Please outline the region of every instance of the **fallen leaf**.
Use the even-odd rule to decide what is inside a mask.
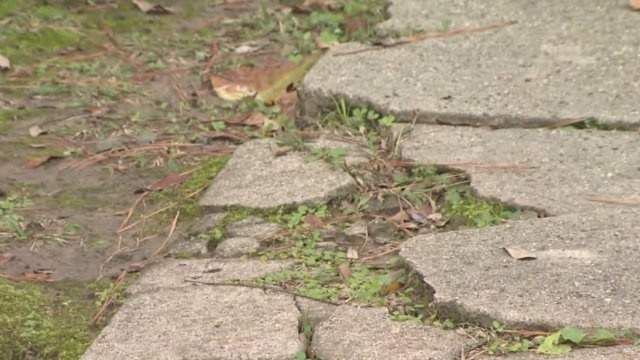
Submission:
[[[146,263],[144,262],[133,262],[128,264],[126,272],[131,273],[139,272],[145,267]]]
[[[147,2],[143,0],[131,0],[133,4],[135,4],[138,8],[140,10],[145,13],[150,14],[162,15],[171,14],[174,12],[172,8],[167,7],[157,4],[152,4]]]
[[[25,166],[30,169],[34,169],[39,167],[55,159],[60,159],[61,157],[62,156],[52,155],[45,155],[47,156],[35,157],[31,158],[27,160]]]
[[[629,4],[632,9],[638,11],[640,10],[640,0],[630,0]]]
[[[382,292],[385,295],[391,294],[395,293],[402,288],[403,285],[400,283],[396,281],[393,281],[383,287]]]
[[[262,127],[269,120],[264,114],[260,113],[253,113],[253,114],[246,118],[242,123],[244,125],[259,127]]]
[[[42,129],[37,125],[33,125],[35,126],[31,126],[28,131],[29,131],[29,135],[32,137],[38,137],[39,135],[46,134],[46,131]]]
[[[393,222],[397,224],[400,224],[409,220],[410,218],[408,214],[403,210],[401,210],[386,220]]]
[[[338,266],[338,271],[343,281],[346,281],[352,276],[352,272],[348,263],[344,263]]]
[[[347,250],[347,259],[351,260],[355,260],[359,258],[358,251],[353,247],[349,247]]]
[[[532,253],[528,251],[521,248],[513,247],[505,247],[503,248],[502,248],[508,255],[517,260],[532,260],[536,259],[536,256]]]
[[[52,272],[50,271],[35,271],[31,272],[27,272],[23,273],[23,280],[27,281],[36,282],[53,282],[53,278],[52,280],[51,277]]]
[[[324,222],[316,215],[313,214],[305,215],[304,222],[308,225],[313,229],[323,229],[325,226]]]
[[[169,187],[179,185],[187,179],[187,176],[184,176],[177,173],[170,173],[162,179],[155,182],[149,186],[148,186],[147,190],[152,191],[160,191],[165,189]]]
[[[9,59],[4,56],[0,54],[0,70],[5,71],[10,69],[11,68],[11,64]]]
[[[249,41],[251,42],[246,42],[240,45],[234,49],[234,53],[239,54],[245,54],[254,52],[258,50],[259,50],[267,45],[266,43],[261,43],[253,41]]]
[[[210,81],[212,86],[215,92],[218,97],[224,100],[231,101],[238,101],[245,98],[255,96],[257,92],[249,86],[237,83],[220,76],[214,75],[210,75]]]
[[[210,82],[217,96],[227,101],[237,101],[241,99],[254,96],[259,100],[267,104],[275,103],[288,92],[292,84],[298,83],[312,66],[319,58],[321,54],[320,52],[308,56],[297,64],[278,57],[269,57],[264,59],[259,66],[244,66],[219,74],[210,75]]]
[[[4,254],[0,254],[0,266],[1,266],[7,263],[15,258],[15,255],[14,255],[10,253],[6,253]]]

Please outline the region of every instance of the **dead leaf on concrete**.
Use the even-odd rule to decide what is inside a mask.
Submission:
[[[212,86],[215,92],[218,97],[224,100],[231,101],[238,101],[245,98],[255,96],[257,92],[249,86],[228,79],[224,77],[215,75],[210,75],[210,81]]]
[[[23,280],[33,282],[51,282],[55,281],[51,278],[52,271],[46,270],[48,271],[37,270],[36,271],[23,273],[23,276],[21,280]]]
[[[171,8],[156,4],[149,3],[143,0],[131,0],[133,4],[135,4],[138,8],[138,9],[147,14],[162,15],[171,14],[175,11]]]
[[[629,5],[633,10],[640,11],[640,0],[630,0]]]
[[[325,226],[325,224],[317,215],[311,214],[305,216],[304,220],[305,224],[309,225],[312,229],[323,229]]]
[[[182,175],[177,173],[170,173],[162,179],[153,183],[146,189],[149,191],[160,191],[170,187],[179,185],[187,179],[187,176]]]
[[[532,260],[536,259],[536,256],[532,253],[528,251],[521,248],[515,247],[505,247],[503,248],[502,248],[508,255],[517,260]]]
[[[0,70],[5,71],[10,69],[11,68],[11,64],[9,59],[4,56],[0,54]]]
[[[37,125],[33,125],[35,126],[31,126],[28,131],[29,131],[29,135],[32,137],[37,137],[40,135],[48,133]]]

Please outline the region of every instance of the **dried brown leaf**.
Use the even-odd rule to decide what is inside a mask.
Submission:
[[[3,71],[9,70],[11,68],[11,64],[9,59],[4,56],[0,54],[0,70]]]
[[[38,137],[39,135],[46,134],[46,131],[42,129],[37,125],[33,125],[35,126],[31,126],[28,131],[30,136],[33,137]]]
[[[322,229],[325,227],[325,223],[318,216],[313,214],[305,215],[304,222],[308,225],[313,229]]]
[[[55,159],[58,159],[62,157],[55,155],[46,155],[44,156],[30,158],[26,161],[25,166],[30,169],[34,169],[39,167]]]
[[[15,258],[15,255],[14,255],[10,253],[3,253],[5,254],[0,254],[0,266],[4,265]]]
[[[633,10],[640,11],[640,0],[630,0],[629,5]]]
[[[151,184],[148,188],[149,191],[160,191],[166,188],[178,185],[185,181],[188,177],[177,173],[170,173],[162,179]]]
[[[167,7],[157,4],[153,4],[143,0],[131,0],[133,4],[135,4],[138,9],[147,14],[162,15],[171,14],[174,12],[172,8]]]
[[[517,260],[532,260],[536,259],[536,255],[524,249],[516,247],[504,247],[503,249],[508,255]]]
[[[231,101],[238,101],[248,97],[252,97],[256,95],[256,90],[247,85],[241,83],[237,83],[220,76],[214,75],[210,75],[210,81],[212,86],[215,92],[218,97],[224,100]]]

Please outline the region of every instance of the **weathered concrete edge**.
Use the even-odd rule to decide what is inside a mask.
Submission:
[[[299,100],[297,107],[296,125],[300,127],[306,127],[312,124],[324,114],[335,109],[335,101],[339,99],[347,99],[352,106],[365,107],[375,110],[379,113],[393,115],[398,122],[438,125],[484,127],[495,128],[546,128],[563,127],[565,123],[569,124],[587,120],[590,118],[578,119],[527,117],[510,115],[505,113],[485,114],[481,115],[460,113],[446,113],[427,111],[419,109],[401,111],[401,110],[392,109],[385,105],[377,103],[374,99],[364,96],[355,96],[339,90],[324,90],[309,83],[307,76],[297,90]],[[595,119],[608,129],[614,130],[631,131],[640,130],[640,122],[636,123],[613,119]],[[321,61],[326,61],[328,57],[334,56],[335,52],[326,53]],[[343,44],[346,49],[353,50],[355,44]],[[317,63],[308,74],[319,68]]]

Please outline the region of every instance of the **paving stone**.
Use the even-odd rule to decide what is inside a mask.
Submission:
[[[228,225],[226,230],[230,237],[252,237],[258,239],[266,239],[271,237],[278,233],[281,229],[279,225],[265,221],[264,219],[254,216],[250,216],[250,217]]]
[[[381,27],[387,30],[423,29],[438,34],[446,25],[451,30],[479,28],[515,20],[517,24],[486,31],[465,33],[422,41],[409,45],[345,56],[334,55],[363,47],[354,43],[336,47],[319,61],[306,77],[301,88],[303,111],[313,117],[324,107],[333,107],[333,98],[346,97],[352,102],[372,105],[380,111],[393,113],[409,121],[414,119],[419,122],[503,126],[539,126],[560,120],[593,117],[606,124],[637,128],[640,124],[640,110],[636,100],[640,95],[640,73],[636,70],[640,51],[640,39],[637,35],[638,13],[629,9],[627,0],[608,1],[594,0],[536,1],[518,0],[477,1],[453,0],[392,0],[390,8],[391,19]]]
[[[312,142],[307,143],[308,146],[313,149],[320,149],[324,148],[331,149],[345,149],[346,154],[344,159],[346,166],[354,166],[369,162],[369,155],[366,149],[361,145],[325,136],[321,136],[321,137]]]
[[[471,175],[472,186],[480,196],[495,199],[512,204],[540,209],[550,214],[562,214],[571,212],[590,211],[605,207],[621,207],[616,202],[638,197],[640,190],[640,136],[637,132],[594,131],[567,129],[550,130],[534,129],[506,129],[494,130],[479,128],[420,125],[415,127],[409,137],[403,142],[402,151],[404,157],[428,164],[434,163],[464,170]],[[607,200],[613,200],[614,204],[606,204]]]
[[[400,254],[424,279],[435,291],[435,302],[444,313],[490,326],[492,319],[516,326],[555,328],[570,325],[585,328],[603,328],[640,329],[640,283],[636,280],[640,269],[640,224],[637,220],[640,215],[640,209],[619,209],[615,211],[604,209],[592,213],[564,215],[550,218],[512,222],[491,228],[457,231],[414,237],[404,244]],[[538,258],[527,261],[513,259],[504,251],[504,247],[524,249]]]
[[[276,156],[277,146],[273,140],[253,140],[238,147],[226,166],[215,179],[200,201],[201,206],[215,209],[234,206],[265,209],[285,205],[320,202],[326,201],[347,191],[354,186],[353,179],[346,173],[332,168],[322,161],[308,161],[302,153],[290,152],[284,155]]]
[[[312,350],[320,359],[335,360],[375,360],[398,359],[409,360],[413,359],[449,360],[458,359],[464,347],[470,345],[468,340],[452,331],[446,331],[424,325],[407,322],[397,322],[390,319],[385,308],[359,308],[347,306],[340,306],[330,318],[324,321],[315,329],[312,341]]]
[[[272,266],[249,261],[239,262],[228,262],[197,260],[193,261],[169,261],[146,272],[123,307],[119,310],[81,359],[87,360],[100,359],[227,359],[276,359],[289,360],[294,358],[296,353],[304,349],[298,331],[298,325],[300,314],[292,297],[285,294],[266,292],[260,289],[225,286],[196,285],[185,283],[183,279],[194,275],[201,280],[220,281],[236,278],[250,278],[273,270]]]
[[[239,257],[244,255],[248,255],[254,253],[259,249],[260,245],[259,241],[254,238],[248,237],[235,237],[226,239],[216,246],[215,254],[220,257],[226,258]]]
[[[296,297],[296,303],[304,318],[309,321],[312,326],[315,327],[321,322],[327,319],[334,313],[338,306],[334,305],[325,303],[322,302],[300,297]]]
[[[512,354],[505,357],[498,357],[484,356],[478,359],[480,360],[489,360],[493,359],[512,360],[547,360],[551,359],[556,360],[633,360],[640,359],[640,348],[637,346],[615,346],[613,347],[606,347],[590,349],[578,349],[564,355],[554,356],[543,355],[534,353]]]
[[[162,289],[192,287],[191,283],[185,282],[185,279],[207,282],[222,282],[232,280],[246,280],[263,276],[269,273],[281,271],[292,263],[284,261],[272,261],[266,262],[258,260],[245,259],[240,260],[204,259],[190,260],[168,259],[161,263],[146,269],[142,277],[128,289],[129,293],[134,294]]]

